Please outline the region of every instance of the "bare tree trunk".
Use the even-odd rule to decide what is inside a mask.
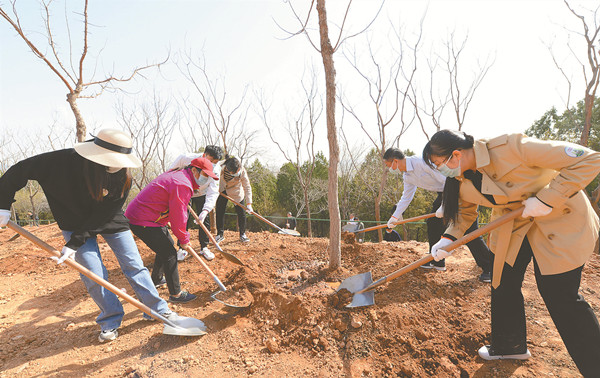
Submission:
[[[311,219],[310,202],[308,196],[308,188],[304,188],[304,199],[307,212],[308,235],[309,238],[312,237],[312,224]]]
[[[34,192],[30,181],[27,186],[27,187],[29,194],[29,198],[32,210],[32,225],[36,225],[37,210],[35,205],[34,198],[38,193],[40,191],[36,190]]]
[[[325,5],[325,0],[317,0],[317,8],[319,19],[321,53],[324,66],[326,81],[326,107],[327,135],[329,147],[329,176],[328,195],[330,222],[329,268],[336,269],[341,266],[341,228],[338,197],[338,177],[337,170],[339,162],[339,149],[335,119],[335,98],[336,94],[335,79],[336,72],[335,71],[333,57],[334,50],[329,39],[326,10]]]
[[[378,222],[382,221],[381,220],[380,208],[381,200],[383,196],[384,188],[387,176],[387,172],[384,172],[380,184],[378,195],[375,202],[375,220]],[[383,234],[381,229],[378,229],[378,241],[381,242],[383,241]]]
[[[590,132],[591,128],[592,118],[592,113],[594,104],[594,100],[595,96],[586,93],[585,99],[584,104],[585,102],[585,116],[584,125],[580,139],[580,145],[584,146],[588,146]]]
[[[85,141],[86,135],[86,125],[82,115],[78,107],[77,103],[77,99],[79,96],[79,94],[75,92],[71,92],[67,94],[67,100],[75,117],[76,123],[76,133],[77,141],[81,142]]]

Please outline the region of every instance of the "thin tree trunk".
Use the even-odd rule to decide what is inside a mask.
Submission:
[[[33,192],[32,189],[31,184],[30,182],[27,186],[27,188],[29,193],[29,197],[32,210],[32,217],[31,222],[32,220],[32,225],[35,226],[36,224],[37,210],[35,205],[34,198],[37,194],[37,191]]]
[[[585,99],[585,114],[584,127],[580,139],[580,145],[588,147],[588,145],[591,126],[592,111],[594,103],[594,96],[586,94]]]
[[[341,228],[339,208],[338,189],[338,175],[337,171],[339,162],[339,149],[335,119],[335,98],[336,94],[335,81],[335,71],[333,57],[334,50],[329,39],[328,32],[327,18],[325,4],[325,0],[317,0],[317,8],[319,19],[320,40],[321,52],[324,67],[326,82],[326,105],[327,135],[329,147],[329,166],[328,195],[330,222],[329,268],[336,269],[341,266]]]
[[[77,141],[81,142],[85,141],[86,135],[86,125],[82,115],[78,107],[77,102],[78,97],[79,93],[75,92],[71,92],[67,94],[67,101],[69,104],[75,117],[76,123],[76,131]]]
[[[308,198],[308,190],[309,189],[305,188],[304,193],[305,206],[307,211],[307,215],[308,233],[308,237],[312,237],[312,224],[311,219],[310,202]]]
[[[381,220],[380,207],[381,200],[383,196],[384,188],[387,176],[387,172],[384,171],[384,172],[381,179],[378,195],[375,202],[375,220],[378,222],[382,221]],[[383,234],[381,229],[378,229],[378,238],[379,242],[383,242]]]

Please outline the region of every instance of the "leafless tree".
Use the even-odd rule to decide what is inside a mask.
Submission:
[[[41,46],[35,43],[25,31],[21,23],[17,9],[17,0],[10,0],[12,15],[8,14],[4,8],[0,5],[0,16],[8,22],[27,45],[36,57],[42,60],[63,83],[68,89],[66,99],[75,117],[76,123],[76,135],[79,142],[84,141],[87,132],[85,122],[77,103],[79,98],[93,98],[99,96],[103,91],[116,89],[116,83],[129,81],[148,68],[158,66],[166,62],[151,64],[135,68],[128,76],[115,76],[111,74],[102,79],[94,79],[96,66],[89,75],[86,60],[88,54],[88,40],[90,24],[88,18],[88,0],[84,1],[83,11],[82,50],[81,54],[75,58],[72,52],[73,47],[70,24],[67,16],[65,26],[68,34],[69,48],[68,60],[65,60],[60,50],[53,27],[50,7],[52,0],[40,0],[45,28],[43,34],[47,41],[49,52],[45,52]],[[89,88],[94,88],[89,91],[84,93]]]
[[[348,112],[358,124],[372,146],[377,152],[383,166],[383,155],[387,148],[398,144],[401,137],[408,129],[415,119],[415,113],[410,99],[417,69],[417,53],[421,42],[423,21],[421,21],[419,31],[413,44],[409,46],[407,41],[400,35],[399,31],[394,28],[397,43],[393,52],[394,57],[389,64],[376,56],[371,39],[367,35],[366,44],[369,55],[369,61],[365,63],[360,63],[355,49],[350,53],[344,54],[349,63],[368,88],[370,117],[361,116],[348,99],[340,95],[340,102],[344,110]],[[364,170],[355,169],[365,183],[371,183],[375,185],[367,185],[374,201],[375,215],[376,222],[381,220],[380,206],[387,177],[387,170],[382,170],[381,179],[377,182],[371,177],[366,177]],[[383,240],[381,230],[378,230],[379,241]],[[399,121],[394,123],[399,126],[395,128],[393,122],[398,115]],[[352,163],[356,165],[356,160],[350,155]],[[376,128],[371,126],[376,123]],[[347,144],[348,138],[344,138]]]
[[[338,192],[338,179],[339,147],[335,115],[336,95],[336,89],[335,78],[336,74],[333,56],[343,42],[364,32],[374,21],[376,17],[363,29],[356,33],[347,36],[343,35],[344,29],[351,6],[352,0],[348,2],[335,44],[331,45],[325,0],[316,0],[316,8],[318,17],[319,33],[319,45],[315,44],[307,28],[312,12],[315,7],[315,0],[312,0],[305,17],[300,17],[289,0],[288,3],[292,12],[300,27],[297,31],[288,32],[289,36],[304,35],[315,50],[320,53],[324,67],[325,77],[327,135],[329,147],[329,182],[328,195],[330,223],[329,268],[334,269],[341,267],[341,229]]]
[[[302,204],[299,208],[299,212],[306,208],[308,228],[308,236],[312,238],[311,204],[320,191],[314,189],[313,175],[316,160],[315,145],[315,127],[322,113],[322,100],[318,95],[316,73],[312,71],[309,85],[302,79],[301,84],[304,95],[304,104],[298,113],[294,117],[288,114],[288,120],[278,123],[287,123],[285,127],[273,126],[268,116],[269,107],[265,103],[264,99],[261,95],[259,99],[260,109],[260,115],[271,139],[275,144],[288,162],[294,166],[302,194]],[[285,147],[287,140],[292,143],[292,152]],[[286,133],[281,133],[285,129]]]
[[[150,181],[161,173],[166,171],[169,165],[167,149],[172,139],[175,129],[179,122],[179,114],[173,108],[172,103],[167,100],[162,100],[155,92],[152,102],[139,105],[125,106],[122,98],[115,106],[118,116],[117,123],[131,134],[135,152],[142,162],[142,169],[135,170],[133,182],[135,186],[140,190],[146,186]]]
[[[432,52],[427,59],[428,71],[428,85],[426,91],[421,91],[414,87],[410,97],[415,109],[417,118],[425,135],[429,140],[429,133],[426,126],[425,117],[429,118],[434,127],[434,132],[439,131],[442,127],[444,111],[448,105],[451,105],[456,126],[450,127],[446,125],[445,128],[454,128],[462,131],[466,117],[476,93],[494,62],[492,58],[488,56],[484,61],[479,62],[476,70],[472,71],[466,79],[461,67],[465,66],[463,57],[468,40],[468,35],[462,41],[457,42],[455,32],[451,32],[443,43],[444,54]],[[438,47],[433,47],[431,51],[438,51]]]
[[[214,145],[216,140],[220,141],[226,154],[233,155],[239,158],[242,162],[251,160],[259,151],[254,144],[258,136],[258,131],[247,127],[247,122],[250,105],[247,100],[248,86],[244,88],[238,99],[233,99],[228,95],[224,77],[214,79],[210,76],[206,67],[206,62],[203,56],[195,59],[190,52],[183,52],[178,66],[181,72],[192,85],[196,93],[200,98],[199,105],[195,105],[195,99],[190,97],[185,98],[183,102],[188,111],[186,116],[187,124],[186,135],[197,134],[192,137],[192,147],[198,148],[205,147],[199,144],[207,141]]]
[[[592,121],[592,114],[598,86],[600,79],[600,66],[598,60],[598,48],[600,28],[600,17],[599,12],[600,6],[589,12],[591,16],[587,20],[583,13],[576,10],[565,0],[564,3],[568,9],[581,23],[581,31],[571,30],[567,29],[568,35],[575,35],[581,37],[585,42],[585,46],[586,50],[585,59],[580,58],[581,53],[576,52],[569,39],[567,46],[572,56],[579,64],[585,85],[584,104],[584,122],[579,143],[584,146],[588,146],[588,144]],[[554,63],[567,82],[568,86],[568,93],[566,102],[567,110],[571,108],[569,106],[572,84],[571,73],[565,71],[554,54],[552,45],[548,45]]]

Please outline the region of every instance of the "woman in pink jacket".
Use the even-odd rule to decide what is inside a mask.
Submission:
[[[184,169],[165,172],[156,178],[141,191],[128,206],[125,215],[129,220],[131,231],[156,253],[156,257],[152,274],[152,279],[155,285],[159,286],[166,283],[170,294],[169,301],[174,302],[189,302],[197,297],[185,291],[181,290],[177,266],[177,249],[166,225],[169,221],[173,234],[177,237],[182,249],[192,253],[189,233],[185,230],[188,216],[187,207],[194,190],[205,184],[208,179],[218,179],[213,171],[211,162],[205,158],[196,158]]]

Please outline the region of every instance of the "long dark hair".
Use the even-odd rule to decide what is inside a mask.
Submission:
[[[462,132],[450,130],[440,130],[432,136],[430,140],[425,146],[423,150],[423,160],[434,169],[438,169],[431,161],[432,156],[437,156],[445,158],[449,158],[455,150],[473,149],[474,139],[472,136]],[[447,177],[445,182],[442,199],[442,203],[444,210],[444,223],[448,224],[457,220],[458,209],[460,182],[454,178]]]
[[[87,159],[83,158],[83,174],[88,192],[93,199],[100,202],[105,198],[104,189],[108,192],[106,197],[122,198],[126,196],[131,188],[132,178],[129,168],[124,168],[117,172],[112,174],[107,173],[105,166],[98,164]]]

